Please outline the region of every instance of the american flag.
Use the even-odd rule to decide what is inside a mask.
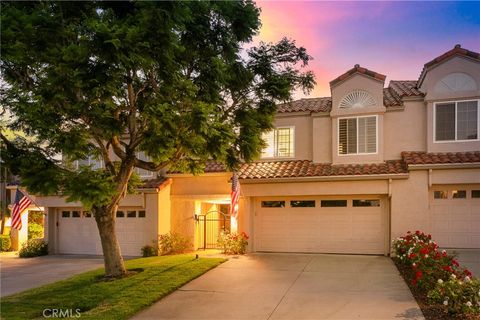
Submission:
[[[33,202],[26,196],[18,189],[17,188],[15,199],[15,201],[12,208],[12,220],[11,227],[20,230],[22,227],[21,215],[24,210]]]
[[[237,217],[238,211],[238,202],[240,195],[240,186],[237,175],[236,173],[233,173],[232,182],[231,198],[230,207],[230,215],[235,218]]]

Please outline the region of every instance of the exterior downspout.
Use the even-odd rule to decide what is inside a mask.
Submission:
[[[392,217],[392,203],[391,205],[392,197],[392,186],[393,180],[390,178],[388,181],[388,212],[387,216],[388,220],[387,223],[388,228],[387,233],[388,241],[388,248],[386,256],[390,256],[391,252],[391,246],[390,248],[391,242],[391,229],[392,221],[391,223]]]

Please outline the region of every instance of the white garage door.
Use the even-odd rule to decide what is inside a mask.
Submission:
[[[279,252],[306,252],[329,253],[382,254],[386,251],[386,220],[384,212],[384,201],[379,197],[366,196],[338,197],[333,198],[320,196],[307,198],[272,198],[258,199],[256,203],[255,236],[255,247],[256,251]]]
[[[434,186],[431,195],[430,226],[432,237],[436,240],[440,247],[453,248],[480,248],[480,186],[459,185],[461,186]]]
[[[84,254],[103,255],[98,229],[94,218],[86,211],[80,211],[77,209],[60,209],[58,213],[58,233],[59,253],[64,254]],[[119,209],[117,213],[116,228],[118,240],[120,244],[122,255],[127,256],[137,256],[141,255],[141,247],[147,244],[151,244],[155,237],[155,221],[154,217],[148,217],[144,210],[128,209]]]

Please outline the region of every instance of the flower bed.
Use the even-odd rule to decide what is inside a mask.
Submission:
[[[393,240],[394,261],[418,302],[426,319],[480,319],[480,280],[473,277],[469,270],[461,267],[454,256],[450,255],[444,250],[440,251],[437,244],[432,240],[431,236],[419,231],[413,233],[409,232],[404,236]]]

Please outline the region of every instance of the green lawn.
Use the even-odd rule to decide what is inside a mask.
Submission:
[[[81,309],[81,319],[126,319],[142,309],[152,304],[175,290],[184,284],[222,263],[226,259],[214,258],[200,258],[196,260],[192,255],[177,255],[171,256],[144,258],[126,261],[127,269],[143,268],[144,271],[126,278],[110,282],[98,281],[98,276],[103,274],[103,269],[87,272],[68,279],[17,294],[2,298],[1,303],[1,319],[27,319],[42,318],[43,309]]]

